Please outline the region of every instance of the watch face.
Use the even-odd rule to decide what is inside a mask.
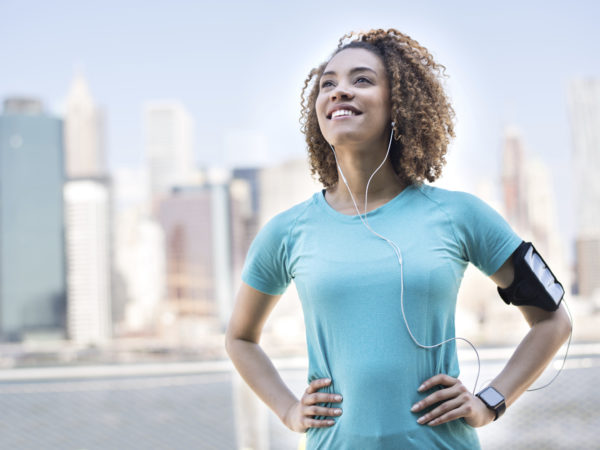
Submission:
[[[479,395],[482,399],[486,403],[493,408],[504,401],[503,396],[497,392],[494,388],[488,387],[482,391]]]

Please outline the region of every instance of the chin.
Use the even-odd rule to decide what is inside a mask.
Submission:
[[[335,147],[339,146],[354,145],[359,145],[363,143],[373,142],[373,136],[366,136],[362,133],[356,132],[357,131],[351,132],[350,131],[345,133],[339,132],[332,135],[327,141]]]
[[[325,135],[328,142],[332,143],[332,145],[342,145],[346,144],[359,142],[365,138],[364,134],[358,130],[354,128],[342,129],[342,127],[338,127],[334,130],[331,130]]]

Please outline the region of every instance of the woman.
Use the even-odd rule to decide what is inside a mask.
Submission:
[[[312,169],[326,188],[308,200],[274,217],[259,233],[250,248],[242,276],[243,281],[227,332],[226,344],[229,355],[245,381],[291,430],[307,433],[307,448],[366,449],[427,448],[479,448],[475,429],[494,420],[502,411],[469,392],[460,382],[454,337],[454,311],[458,288],[468,262],[473,263],[503,289],[512,284],[514,272],[511,256],[522,242],[501,217],[487,205],[469,194],[444,190],[423,184],[440,176],[449,139],[453,136],[453,111],[438,79],[443,66],[436,64],[427,50],[397,30],[377,30],[343,37],[334,56],[311,72],[304,85],[302,117]],[[264,322],[291,280],[296,284],[304,311],[309,359],[308,386],[299,400],[286,386],[258,343]],[[504,369],[490,384],[509,407],[536,379],[570,333],[570,322],[562,306],[553,313],[534,306],[520,307],[531,328]]]

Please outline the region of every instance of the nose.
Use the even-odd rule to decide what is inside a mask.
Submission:
[[[352,99],[354,96],[351,89],[349,89],[344,83],[339,83],[330,93],[330,101],[336,101]]]

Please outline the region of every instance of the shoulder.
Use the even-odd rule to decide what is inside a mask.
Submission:
[[[474,195],[467,192],[450,190],[426,184],[417,185],[416,187],[421,194],[428,199],[433,202],[443,205],[458,207],[475,203],[483,203],[483,201]]]
[[[470,193],[462,191],[455,191],[429,185],[423,184],[416,187],[422,196],[444,210],[448,214],[457,219],[462,219],[486,211],[494,210],[490,205],[478,197]]]
[[[254,288],[270,295],[279,295],[284,292],[293,277],[293,270],[290,263],[290,248],[294,246],[290,236],[299,219],[310,207],[314,200],[314,195],[306,201],[297,204],[273,216],[258,232],[249,248],[242,272],[242,280]]]
[[[459,235],[472,234],[485,229],[486,230],[497,232],[509,227],[505,220],[500,212],[478,197],[467,192],[459,191],[453,191],[424,184],[418,187],[420,193],[431,202],[435,203],[435,207],[446,215],[455,231]]]

